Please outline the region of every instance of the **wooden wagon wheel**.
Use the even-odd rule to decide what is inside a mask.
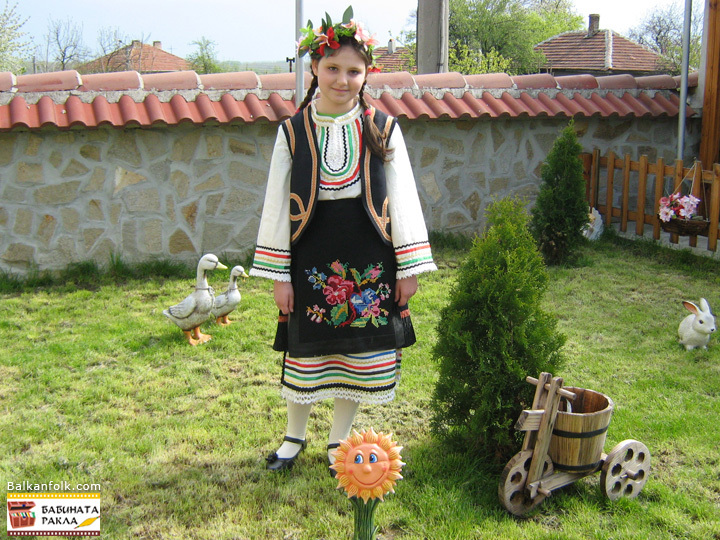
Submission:
[[[529,499],[526,488],[528,473],[533,455],[533,450],[524,450],[512,457],[503,470],[498,489],[500,499],[505,508],[514,515],[519,516],[523,515],[539,504],[545,499],[545,495],[538,493],[534,499]],[[552,462],[546,454],[543,470],[542,477],[552,475],[554,471]]]
[[[604,461],[601,471],[601,489],[610,500],[616,500],[622,497],[633,498],[638,495],[648,479],[650,468],[650,454],[648,448],[641,442],[634,440],[625,440],[615,446]]]

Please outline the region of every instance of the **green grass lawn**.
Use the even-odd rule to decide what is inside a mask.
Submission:
[[[329,401],[316,406],[310,420],[307,449],[289,475],[269,475],[264,468],[264,457],[279,445],[285,426],[285,405],[279,394],[280,356],[271,350],[275,313],[270,281],[253,278],[241,284],[243,300],[231,326],[203,325],[212,342],[193,348],[160,312],[189,293],[194,279],[149,278],[113,283],[105,278],[88,287],[59,286],[0,295],[0,329],[3,339],[0,367],[0,471],[3,482],[42,482],[99,483],[102,487],[102,537],[109,539],[344,539],[352,537],[352,507],[327,473],[324,449],[333,411]],[[625,439],[641,440],[652,453],[652,473],[639,497],[611,502],[601,492],[597,473],[554,493],[523,520],[510,516],[498,501],[497,486],[503,463],[486,463],[434,439],[430,429],[430,401],[438,368],[431,354],[440,307],[446,303],[461,251],[437,251],[441,271],[421,277],[421,288],[411,305],[419,344],[405,351],[402,380],[394,402],[380,407],[361,407],[355,426],[393,433],[403,449],[404,477],[375,514],[381,539],[720,539],[720,344],[714,335],[707,350],[685,351],[677,343],[676,328],[686,313],[680,300],[705,298],[718,310],[720,305],[720,263],[611,237],[584,249],[579,266],[553,269],[545,308],[558,315],[560,330],[567,335],[565,367],[560,374],[567,384],[606,393],[616,404],[604,451]],[[216,291],[225,287],[228,271],[210,276]]]

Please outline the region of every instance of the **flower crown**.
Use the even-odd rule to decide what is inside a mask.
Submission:
[[[355,38],[372,59],[372,52],[378,42],[374,35],[369,35],[361,23],[353,19],[353,9],[350,5],[343,14],[342,23],[333,24],[330,16],[326,13],[320,27],[315,29],[309,19],[307,27],[300,30],[303,37],[298,43],[298,55],[301,57],[308,53],[312,56],[329,56],[332,52],[340,47],[339,38],[344,36]]]

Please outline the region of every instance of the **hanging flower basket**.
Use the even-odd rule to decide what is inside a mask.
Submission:
[[[662,221],[660,223],[662,229],[666,232],[687,236],[693,236],[705,234],[709,226],[709,221],[702,219],[689,219],[671,218],[668,222]]]
[[[696,215],[696,212],[700,199],[691,194],[686,195],[682,195],[681,190],[682,184],[698,165],[696,162],[671,195],[667,197],[662,197],[659,201],[659,217],[661,228],[667,232],[682,235],[694,236],[705,233],[709,226],[709,221],[700,216]],[[694,174],[691,187],[691,193],[694,189],[696,176]]]

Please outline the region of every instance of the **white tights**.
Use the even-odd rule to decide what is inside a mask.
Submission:
[[[348,437],[359,405],[356,401],[338,398],[334,399],[334,410],[333,423],[328,438],[328,443],[336,443]],[[286,435],[290,437],[304,440],[306,436],[306,431],[312,404],[300,404],[287,400],[288,419]],[[298,444],[285,441],[277,451],[279,458],[287,458],[295,456],[300,448]],[[334,463],[334,459],[330,454],[331,449],[328,453],[329,460]]]

